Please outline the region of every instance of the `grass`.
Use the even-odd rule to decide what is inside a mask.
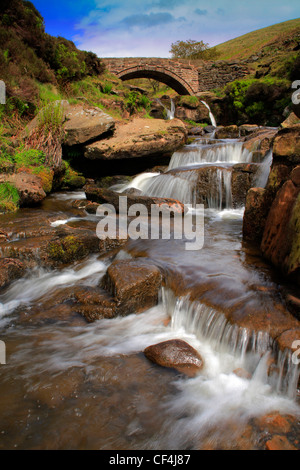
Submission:
[[[0,211],[3,212],[13,212],[17,210],[18,209],[19,199],[19,195],[17,190],[12,184],[5,182],[7,183],[1,183],[0,186]]]
[[[222,60],[243,59],[255,54],[265,46],[267,46],[270,42],[274,42],[283,36],[291,34],[292,36],[300,32],[300,18],[277,24],[251,32],[237,38],[228,41],[217,46],[216,48],[220,55],[217,59]]]

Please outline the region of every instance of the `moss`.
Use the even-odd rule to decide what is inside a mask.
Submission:
[[[82,241],[78,240],[75,236],[68,236],[60,240],[50,243],[48,247],[48,254],[51,259],[63,264],[70,263],[83,258],[88,254],[88,250],[84,245]]]
[[[69,163],[65,161],[64,163],[66,169],[65,174],[62,185],[71,189],[75,189],[82,188],[85,184],[86,181],[84,177],[81,173],[79,173],[72,169]]]
[[[290,254],[288,261],[288,272],[289,274],[299,269],[300,265],[300,193],[294,205],[291,217],[289,226],[290,230],[291,249]]]

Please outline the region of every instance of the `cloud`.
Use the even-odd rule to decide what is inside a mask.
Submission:
[[[202,10],[198,8],[195,10],[194,11],[195,13],[200,16],[205,16],[209,13],[208,12],[207,10]]]
[[[164,24],[168,24],[176,21],[174,17],[169,13],[152,13],[148,14],[136,14],[128,16],[121,21],[121,23],[130,28],[135,27],[145,28],[149,28]]]
[[[222,8],[218,8],[217,10],[217,14],[221,16],[224,16],[225,14],[225,10]]]

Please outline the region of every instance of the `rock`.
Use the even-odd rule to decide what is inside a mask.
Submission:
[[[98,138],[109,131],[113,130],[115,125],[114,119],[110,116],[102,111],[101,109],[84,104],[71,105],[67,100],[55,101],[53,105],[61,107],[61,114],[62,122],[65,133],[64,138],[61,144],[68,146],[83,144],[91,140]],[[27,125],[23,134],[23,137],[25,137],[34,131],[39,125],[42,116],[45,111],[46,108],[41,109],[37,116]]]
[[[7,182],[15,186],[18,191],[20,199],[19,203],[21,207],[25,207],[32,206],[38,204],[46,197],[46,193],[43,189],[43,185],[42,180],[39,176],[23,172],[18,173],[10,174],[0,176],[0,183]]]
[[[7,286],[10,283],[15,280],[20,278],[24,275],[25,271],[25,267],[23,263],[20,261],[15,259],[9,258],[0,258],[0,288]]]
[[[296,186],[300,186],[300,165],[296,167],[291,171],[290,178],[292,181]]]
[[[273,150],[274,154],[274,160],[276,161],[280,160],[285,162],[286,160],[294,164],[300,163],[300,124],[296,124],[296,125],[279,130],[274,140]]]
[[[204,365],[203,360],[199,353],[187,343],[179,339],[175,339],[147,347],[144,351],[145,356],[151,361],[163,367],[173,368],[193,378],[199,371],[201,371]]]
[[[160,155],[173,152],[180,148],[186,142],[187,136],[187,131],[185,125],[177,119],[169,120],[171,121],[152,119],[154,120],[144,119],[134,119],[126,124],[122,123],[117,124],[114,136],[108,139],[105,139],[86,146],[84,156],[88,159],[104,159],[106,160],[132,158]]]
[[[101,136],[114,129],[115,125],[114,119],[106,113],[105,113],[100,109],[96,107],[85,106],[80,104],[81,105],[69,105],[66,110],[64,127],[65,131],[65,138],[63,144],[67,146],[72,146],[85,143],[100,137]]]
[[[202,127],[193,127],[189,129],[189,134],[194,135],[201,136],[205,134],[204,128]]]
[[[273,436],[270,440],[266,442],[266,449],[270,451],[284,451],[297,450],[297,448],[291,444],[285,436],[275,435],[277,436]]]
[[[90,323],[91,323],[97,320],[107,318],[105,319],[114,318],[117,314],[117,303],[109,294],[98,288],[90,287],[77,287],[75,291],[74,295],[76,303],[75,310],[80,314]]]
[[[207,134],[213,133],[216,128],[214,126],[210,125],[207,126],[203,128],[205,133],[209,133]]]
[[[293,329],[289,329],[280,334],[276,340],[276,342],[280,350],[284,352],[285,350],[289,350],[293,353],[297,351],[299,349],[299,345],[295,346],[296,342],[300,341],[300,328],[295,328]]]
[[[294,418],[292,417],[280,415],[277,411],[269,414],[255,419],[254,424],[259,428],[264,431],[266,431],[272,434],[278,433],[282,433],[286,434],[290,432],[291,424],[290,420]]]
[[[254,186],[255,177],[260,167],[256,164],[252,164],[242,163],[233,166],[232,173],[231,185],[232,195],[232,203],[234,208],[243,207],[245,203],[248,191]]]
[[[298,116],[293,112],[292,112],[285,121],[281,123],[281,127],[283,128],[287,128],[300,123],[300,120]]]
[[[288,274],[298,269],[300,261],[299,232],[300,222],[300,198],[297,199],[300,189],[295,186],[289,179],[278,192],[269,212],[264,231],[261,247],[263,255],[268,259],[276,266],[280,268]]]
[[[162,281],[162,276],[160,271],[157,267],[146,260],[140,259],[114,261],[109,267],[101,283],[101,287],[105,289],[113,298],[116,303],[118,315],[127,315],[133,313],[140,313],[156,305],[158,301],[158,296]]]
[[[217,128],[215,136],[216,139],[232,139],[239,138],[239,130],[238,126],[234,125],[230,125],[232,126],[221,127]]]
[[[263,157],[269,152],[272,146],[273,140],[277,132],[277,129],[260,129],[256,132],[254,132],[249,135],[245,137],[243,148],[251,152],[255,152],[259,151]]]
[[[239,369],[235,369],[233,372],[235,375],[241,378],[249,380],[252,378],[251,374],[249,372],[242,368],[237,368]]]
[[[254,132],[259,130],[259,126],[250,124],[246,124],[239,126],[239,132],[241,137],[247,136],[253,133]]]
[[[266,197],[266,190],[262,188],[251,188],[247,194],[244,217],[243,220],[243,233],[244,239],[259,242],[261,242],[268,213],[270,207],[268,201]]]

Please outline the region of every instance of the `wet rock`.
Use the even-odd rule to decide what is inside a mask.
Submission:
[[[232,173],[232,181],[231,185],[232,195],[232,203],[234,208],[240,207],[244,206],[248,191],[254,186],[255,181],[255,177],[259,169],[259,166],[255,164],[251,164],[241,163],[233,166]]]
[[[247,136],[259,130],[259,126],[250,124],[247,124],[239,126],[239,132],[241,137]]]
[[[274,412],[267,415],[257,418],[255,418],[254,423],[259,429],[266,431],[272,434],[280,433],[285,434],[289,433],[291,429],[291,419],[293,422],[295,418],[291,416],[284,416],[276,412]]]
[[[277,161],[279,160],[284,162],[287,161],[293,164],[300,163],[300,124],[296,124],[296,125],[282,129],[279,131],[274,140],[273,153],[274,151],[274,160]]]
[[[246,200],[245,211],[243,221],[243,233],[244,239],[259,242],[261,242],[265,226],[266,220],[267,215],[269,210],[269,205],[268,201],[266,197],[266,190],[262,188],[251,188],[247,194]]]
[[[273,139],[277,132],[277,129],[264,129],[262,128],[257,131],[252,133],[246,137],[243,146],[243,148],[251,152],[255,152],[260,151],[263,157],[269,152],[272,147]]]
[[[300,261],[299,231],[300,217],[300,199],[298,195],[300,191],[289,179],[278,192],[269,212],[266,223],[261,246],[262,251],[264,256],[272,262],[276,266],[280,268],[288,274],[298,269]]]
[[[161,366],[166,367],[173,368],[191,377],[193,377],[202,370],[204,365],[203,360],[199,353],[187,343],[179,339],[175,339],[147,347],[144,351],[145,356],[151,361]]]
[[[24,275],[25,271],[25,267],[23,263],[20,261],[15,259],[9,258],[0,258],[0,288],[7,286],[10,283],[15,280],[20,278]]]
[[[125,124],[123,123],[117,124],[115,133],[112,138],[102,140],[86,146],[84,156],[88,159],[121,159],[160,155],[173,152],[179,148],[186,142],[187,132],[185,125],[179,119],[174,119],[169,121],[153,119],[154,120],[144,119],[135,119]]]
[[[238,368],[233,371],[234,374],[239,377],[245,379],[250,380],[252,376],[251,375],[249,372],[242,368]]]
[[[292,328],[294,329],[289,329],[280,334],[276,340],[276,342],[278,346],[281,351],[289,350],[293,353],[299,350],[299,346],[298,342],[300,341],[300,328]]]
[[[230,125],[232,126],[221,127],[217,128],[215,136],[216,139],[232,139],[239,138],[239,130],[238,126],[234,125]]]
[[[296,167],[291,171],[290,178],[292,181],[296,186],[300,186],[300,165]]]
[[[162,281],[162,275],[159,269],[154,265],[142,259],[134,259],[128,260],[114,261],[109,267],[101,283],[101,287],[105,289],[112,297],[116,303],[117,307],[117,313],[120,315],[127,315],[133,313],[140,313],[154,306],[158,303],[158,296]]]
[[[277,436],[273,436],[270,440],[266,442],[266,449],[270,451],[286,451],[297,450],[297,448],[291,444],[285,436],[275,435]]]
[[[42,180],[39,176],[23,172],[7,175],[0,175],[0,183],[7,182],[15,186],[18,191],[20,199],[19,203],[21,207],[33,206],[38,204],[46,197],[46,193],[43,189],[43,185]]]
[[[118,314],[116,301],[106,292],[98,288],[86,287],[78,288],[75,289],[74,297],[76,302],[75,309],[78,313],[82,315],[89,323],[102,319],[107,318],[105,319],[114,318]]]

